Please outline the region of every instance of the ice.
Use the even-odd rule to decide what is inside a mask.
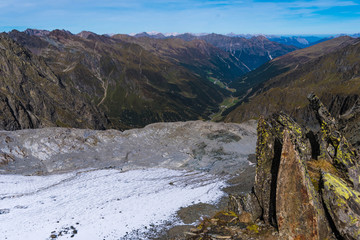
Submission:
[[[85,170],[71,173],[45,176],[0,175],[0,231],[1,239],[15,240],[26,239],[34,240],[49,239],[52,234],[57,235],[57,239],[75,239],[79,240],[100,239],[123,239],[125,235],[138,229],[143,231],[151,225],[159,225],[167,221],[180,221],[175,219],[175,213],[180,208],[201,202],[206,203],[213,203],[219,200],[223,195],[221,188],[225,186],[225,181],[207,173],[173,170],[158,168],[143,169],[124,172],[115,169],[99,170]],[[62,236],[58,236],[61,231]]]

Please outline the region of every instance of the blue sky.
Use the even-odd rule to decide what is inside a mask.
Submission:
[[[65,29],[75,33],[85,30],[93,31],[100,34],[107,33],[134,33],[146,31],[171,32],[183,33],[188,32],[198,33],[211,32],[219,33],[270,34],[296,35],[301,34],[325,34],[356,33],[360,32],[360,1],[320,0],[279,1],[255,0],[132,0],[8,0],[0,0],[0,31],[9,31],[13,29],[23,30],[30,28],[53,30],[54,29]]]

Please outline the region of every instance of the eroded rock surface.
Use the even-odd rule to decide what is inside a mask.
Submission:
[[[10,132],[6,131],[0,131],[0,173],[43,174],[72,171],[76,169],[114,167],[124,170],[152,167],[163,167],[175,169],[198,170],[218,174],[235,174],[240,170],[249,169],[254,172],[253,164],[248,161],[248,155],[255,153],[256,136],[255,122],[244,124],[229,124],[195,121],[191,122],[163,123],[152,124],[142,129],[135,129],[122,132],[115,130],[99,131],[83,129],[55,128],[48,128],[32,130],[22,130]]]
[[[319,158],[325,159],[331,162],[339,171],[343,178],[351,184],[356,190],[360,191],[359,180],[360,167],[359,164],[359,158],[358,154],[354,148],[349,144],[346,138],[342,135],[338,129],[338,125],[335,120],[330,114],[326,108],[321,102],[314,94],[310,94],[308,98],[310,102],[311,106],[314,110],[316,117],[319,122],[321,129],[319,134],[320,138],[320,154]]]
[[[305,164],[296,150],[295,146],[292,142],[290,133],[285,130],[284,135],[283,145],[279,167],[278,178],[276,190],[276,219],[280,235],[285,239],[302,239],[306,240],[325,239],[328,237],[330,232],[328,224],[326,222],[325,215],[313,185],[307,172]]]
[[[338,177],[334,176],[329,173],[324,173],[322,178],[323,180],[323,184],[322,195],[327,209],[339,233],[344,239],[351,240],[356,239],[360,239],[360,193],[350,188],[345,181]]]

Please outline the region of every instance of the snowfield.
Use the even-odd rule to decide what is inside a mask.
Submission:
[[[122,172],[116,169],[96,170],[85,170],[62,174],[42,176],[0,175],[0,227],[1,239],[15,240],[28,239],[26,240],[65,239],[90,240],[104,239],[108,240],[117,239],[145,239],[146,231],[156,226],[163,227],[170,222],[180,224],[179,220],[175,218],[176,211],[183,207],[198,203],[216,203],[224,194],[220,189],[226,185],[224,181],[210,174],[195,171],[173,170],[158,168],[141,169]]]
[[[98,131],[86,129],[58,128],[48,128],[13,131],[0,131],[0,240],[38,240],[61,239],[91,240],[146,239],[166,233],[166,229],[183,224],[177,217],[177,212],[180,208],[202,203],[214,204],[224,196],[222,189],[226,184],[226,179],[244,174],[244,178],[237,180],[244,188],[240,191],[249,191],[246,187],[250,179],[254,179],[255,171],[250,155],[255,154],[256,138],[256,122],[249,122],[244,124],[193,121],[189,122],[159,123],[149,125],[141,129],[133,129],[122,132],[114,130]]]

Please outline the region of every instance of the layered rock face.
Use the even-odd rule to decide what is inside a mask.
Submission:
[[[0,36],[0,129],[13,130],[31,128],[35,128],[61,126],[67,126],[98,129],[103,129],[108,125],[109,121],[104,113],[86,97],[78,91],[67,89],[64,84],[42,58],[35,55],[9,38],[6,34],[2,33]]]
[[[208,224],[206,229],[194,238],[208,237],[230,231],[229,239],[290,239],[303,240],[346,239],[351,240],[360,239],[360,204],[359,181],[360,170],[358,153],[347,141],[338,128],[338,124],[316,95],[310,94],[308,97],[310,104],[320,125],[320,130],[316,133],[298,124],[285,114],[281,113],[266,119],[260,118],[258,125],[258,136],[256,154],[257,163],[255,181],[253,191],[244,196],[230,196],[229,211],[235,217],[229,222],[222,222],[222,229],[216,224]],[[211,229],[217,229],[218,232],[214,233]],[[215,218],[209,222],[217,222]]]

